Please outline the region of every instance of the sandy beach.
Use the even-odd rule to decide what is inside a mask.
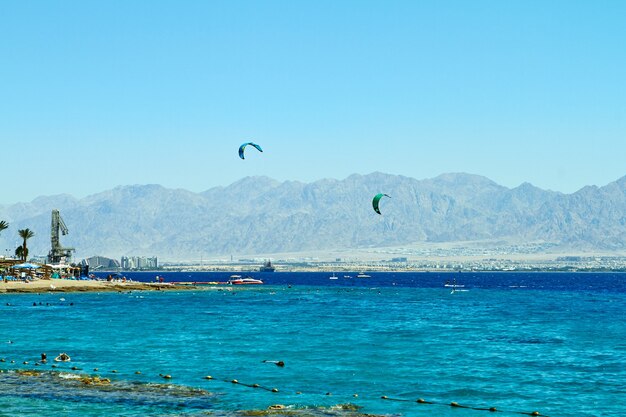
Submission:
[[[54,279],[50,280],[35,280],[27,283],[22,281],[18,281],[0,282],[0,293],[29,293],[52,292],[105,292],[103,291],[115,292],[135,290],[175,290],[193,289],[193,286],[181,286],[165,283],[123,282],[112,282],[92,280],[81,280]]]

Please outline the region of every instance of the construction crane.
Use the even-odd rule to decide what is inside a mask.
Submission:
[[[62,247],[60,240],[60,232],[62,235],[66,235],[70,232],[60,215],[59,209],[52,210],[51,231],[51,249],[48,255],[48,263],[53,264],[58,264],[62,261],[67,261],[71,260],[72,252],[76,249],[68,247]]]

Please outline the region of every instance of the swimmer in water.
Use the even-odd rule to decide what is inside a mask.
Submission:
[[[285,365],[283,361],[276,361],[268,360],[264,360],[263,363],[273,363],[277,366],[280,367],[284,367],[284,365]]]

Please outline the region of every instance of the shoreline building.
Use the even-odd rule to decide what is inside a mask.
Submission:
[[[135,270],[154,269],[158,269],[158,262],[157,257],[125,257],[121,257],[120,265],[122,269],[127,270]]]
[[[117,260],[101,256],[93,256],[83,260],[84,264],[88,265],[90,271],[96,271],[101,269],[104,270],[120,269],[120,264]]]

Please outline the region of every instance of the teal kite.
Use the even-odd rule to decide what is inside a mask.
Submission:
[[[244,156],[244,150],[246,147],[246,146],[250,145],[256,148],[258,151],[263,152],[262,148],[259,145],[252,142],[242,144],[239,148],[239,156],[241,159],[245,159]]]
[[[379,207],[379,203],[381,199],[381,198],[386,197],[391,198],[389,195],[381,193],[378,193],[373,199],[372,203],[374,211],[378,214],[381,214]]]

